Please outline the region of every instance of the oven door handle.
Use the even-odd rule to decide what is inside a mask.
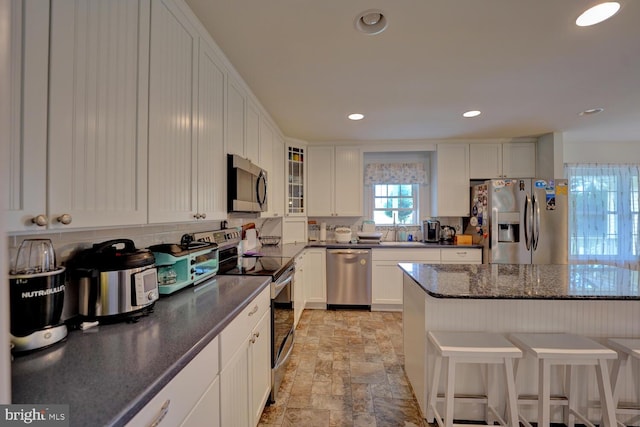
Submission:
[[[293,275],[289,275],[286,279],[278,282],[275,282],[274,291],[274,298],[279,294],[281,290],[285,288],[293,279],[294,277]]]
[[[290,345],[288,350],[284,357],[280,358],[279,357],[279,362],[277,364],[273,369],[276,370],[280,368],[289,358],[294,346]],[[295,334],[295,331],[291,330],[283,342],[287,342],[287,340]]]

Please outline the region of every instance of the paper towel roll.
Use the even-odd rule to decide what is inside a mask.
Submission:
[[[324,222],[320,224],[320,235],[319,240],[322,241],[326,241],[326,222],[325,224]]]
[[[257,230],[255,229],[247,229],[245,233],[246,240],[245,251],[248,250],[255,248],[257,245],[258,240],[257,239]]]

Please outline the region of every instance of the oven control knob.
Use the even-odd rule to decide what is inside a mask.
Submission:
[[[157,297],[156,292],[152,291],[150,291],[147,296],[147,297],[149,301],[153,301],[153,300],[157,299]]]
[[[196,264],[195,258],[194,260],[193,258],[190,262],[191,266],[192,265]]]
[[[191,271],[192,274],[195,274],[196,273],[196,269],[194,268],[192,268]]]

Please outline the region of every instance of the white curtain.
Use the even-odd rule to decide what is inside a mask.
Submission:
[[[426,181],[426,175],[424,163],[370,163],[365,166],[364,181],[364,185],[385,184],[424,184]]]
[[[565,164],[565,172],[569,181],[570,192],[569,199],[569,259],[573,263],[607,264],[640,270],[638,223],[639,219],[639,209],[638,184],[640,173],[640,164],[606,164],[590,163],[588,164]]]

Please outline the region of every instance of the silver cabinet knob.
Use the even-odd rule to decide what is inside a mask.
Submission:
[[[71,223],[72,222],[72,218],[70,214],[64,214],[58,217],[57,216],[57,221],[65,225],[67,225]]]
[[[199,213],[197,213],[192,216],[196,219],[200,219],[201,217]]]
[[[206,217],[206,213],[203,213],[200,215],[201,219],[205,219]]]
[[[31,222],[37,225],[38,226],[46,226],[48,222],[48,220],[46,216],[42,214],[36,216],[31,219]]]

